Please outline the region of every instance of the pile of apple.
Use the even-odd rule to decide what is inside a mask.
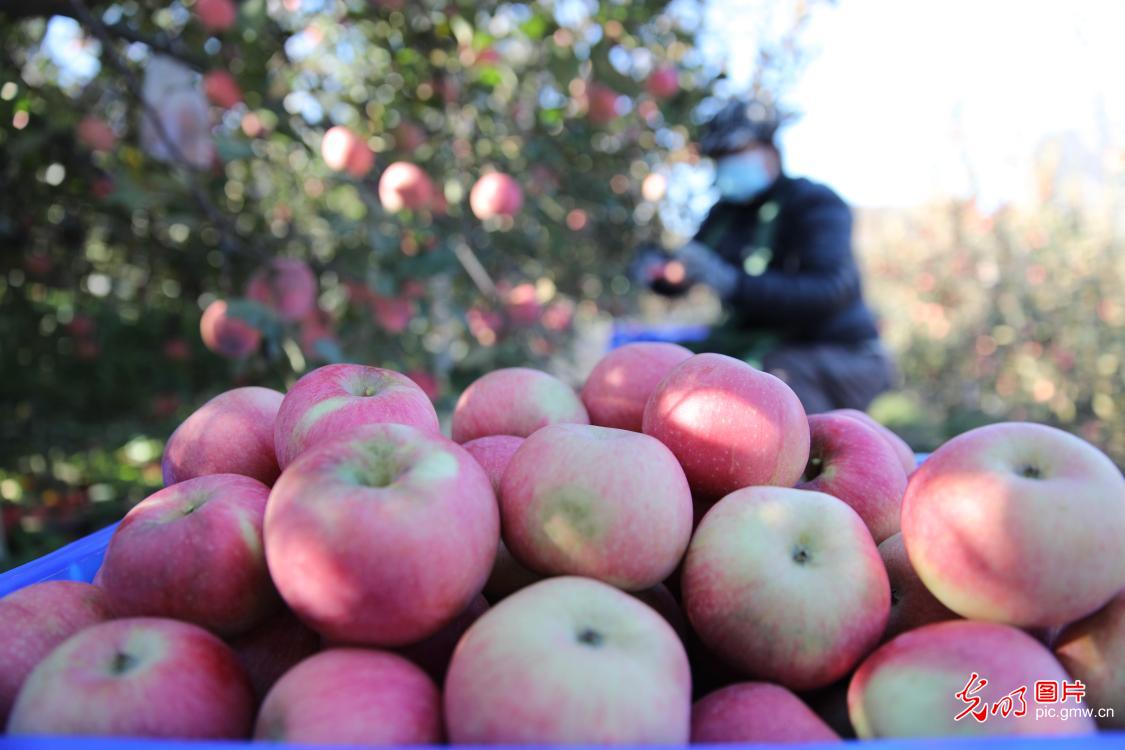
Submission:
[[[1117,710],[1107,727],[1125,727],[1125,477],[1103,453],[1075,436],[1042,425],[1009,423],[979,428],[948,441],[916,470],[913,454],[899,438],[858,411],[808,415],[785,383],[738,360],[644,342],[614,350],[599,363],[579,393],[547,373],[521,368],[492,371],[469,386],[457,402],[449,440],[428,397],[405,375],[373,367],[334,364],[306,374],[287,393],[239,387],[207,402],[172,434],[162,462],[166,487],[137,505],[118,526],[94,583],[44,582],[0,599],[0,715],[10,733],[255,739],[299,743],[394,744],[774,742],[949,734],[1080,734],[1097,730],[1093,717],[1037,716],[1030,691],[1026,713],[986,711],[1036,681],[1082,681],[1085,707]],[[987,720],[955,717],[979,697]]]

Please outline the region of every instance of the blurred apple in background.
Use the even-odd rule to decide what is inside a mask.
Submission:
[[[691,351],[677,344],[654,342],[629,343],[611,351],[600,360],[588,376],[581,390],[581,398],[589,414],[592,424],[641,432],[644,410],[649,397],[666,375],[679,364],[693,356]]]
[[[256,740],[301,745],[399,746],[414,744],[438,745],[442,739],[440,696],[437,688],[424,672],[401,656],[381,651],[354,649],[330,649],[307,659],[284,675],[267,695],[257,719],[254,735]]]
[[[95,115],[86,115],[78,124],[76,134],[79,141],[88,148],[93,151],[109,152],[116,146],[117,137],[110,125],[103,119]]]
[[[194,477],[212,474],[239,474],[254,478],[270,486],[280,473],[274,447],[274,424],[284,396],[280,392],[260,387],[244,387],[231,390],[212,398],[181,423],[166,442],[162,462],[163,479],[166,486]]]
[[[674,65],[666,64],[655,69],[646,80],[646,91],[653,97],[662,99],[674,96],[679,92],[679,78],[677,69]]]
[[[365,177],[374,166],[375,156],[368,144],[352,131],[344,126],[334,126],[325,133],[321,143],[321,154],[327,166],[333,171],[344,172],[357,179]]]
[[[242,739],[250,734],[254,702],[249,682],[231,649],[215,636],[200,627],[175,620],[153,618],[119,619],[92,625],[64,642],[34,669],[19,693],[7,727],[9,735],[93,736],[198,739]]]
[[[232,474],[216,474],[189,479],[156,492],[134,507],[119,524],[108,544],[99,576],[112,608],[121,616],[147,616],[168,617],[191,622],[228,637],[248,631],[278,610],[280,602],[270,579],[262,547],[262,523],[269,488],[253,478]]]
[[[197,0],[195,4],[195,13],[200,23],[209,31],[226,31],[234,25],[237,19],[237,8],[232,0]]]
[[[837,414],[817,414],[808,417],[811,440],[809,463],[796,487],[826,493],[843,500],[857,512],[867,525],[877,544],[899,532],[902,499],[907,483],[907,477],[892,447],[875,429],[854,418]]]
[[[589,119],[593,124],[601,126],[607,125],[619,117],[618,103],[620,95],[610,87],[599,83],[589,83],[586,87],[587,115]]]
[[[514,594],[488,611],[469,628],[456,650],[445,682],[444,705],[449,740],[455,744],[687,744],[690,732],[690,676],[687,658],[680,640],[667,622],[648,606],[606,584],[585,578],[565,577],[545,580]]]
[[[410,162],[398,161],[388,166],[380,178],[378,189],[379,200],[386,211],[393,213],[405,210],[416,211],[429,208],[433,202],[435,190],[431,179],[421,168]]]
[[[452,438],[459,443],[490,435],[510,435],[524,438],[547,424],[562,422],[566,423],[589,424],[589,418],[579,397],[571,387],[546,372],[528,368],[502,368],[483,375],[465,389],[457,401],[452,420]]]
[[[972,430],[945,443],[929,456],[912,477],[902,505],[902,532],[910,561],[926,587],[947,607],[967,618],[1003,622],[1021,627],[1045,627],[1067,624],[1102,607],[1125,586],[1125,478],[1109,458],[1084,440],[1052,427],[1028,423],[998,423]]]
[[[842,501],[822,493],[778,487],[747,487],[723,498],[703,517],[691,541],[683,567],[683,603],[690,622],[706,646],[745,675],[802,691],[823,687],[843,677],[878,643],[885,629],[890,605],[887,575],[872,538],[859,516]]]
[[[474,215],[479,219],[484,220],[502,216],[513,216],[521,210],[523,203],[523,192],[518,182],[512,176],[499,172],[491,172],[479,178],[470,191],[470,207]]]
[[[1034,686],[1037,681],[1070,681],[1066,672],[1043,645],[1019,629],[999,624],[958,620],[932,624],[902,634],[873,652],[857,669],[849,686],[848,703],[852,723],[861,739],[892,737],[924,737],[986,735],[1074,735],[1094,732],[1093,719],[1081,716],[1036,717]],[[1023,688],[1023,702],[1015,698],[1009,716],[990,712],[998,701]],[[954,719],[971,708],[986,710],[984,722],[965,713],[960,721]],[[1028,710],[1022,718],[1013,714],[1022,706]],[[988,682],[984,685],[970,680],[974,674]],[[966,690],[964,701],[956,695]],[[979,707],[973,697],[981,699]]]
[[[213,104],[224,109],[231,109],[243,101],[243,93],[235,78],[228,72],[224,70],[212,70],[205,74],[203,80],[203,90],[209,101]]]
[[[838,741],[840,737],[797,696],[782,686],[763,682],[743,682],[720,689],[697,701],[692,708],[691,744],[706,743],[805,743]]]
[[[1098,723],[1105,729],[1125,729],[1125,589],[1100,610],[1066,627],[1054,641],[1054,653],[1071,677],[1082,681],[1086,687],[1085,706],[1097,709],[1112,709],[1114,715],[1099,718]]]
[[[275,258],[263,267],[258,269],[249,279],[246,290],[246,297],[273,309],[281,319],[291,322],[298,322],[310,315],[316,308],[317,280],[311,268],[301,260],[289,258]]]
[[[68,581],[49,581],[31,585],[0,598],[0,728],[5,724],[20,687],[33,668],[59,644],[86,627],[111,618],[112,612],[103,590],[87,583]]]
[[[244,320],[234,317],[228,313],[228,303],[223,300],[216,300],[207,307],[200,320],[200,330],[203,343],[210,351],[225,357],[239,359],[247,357],[257,351],[261,341],[261,334],[257,329]]]

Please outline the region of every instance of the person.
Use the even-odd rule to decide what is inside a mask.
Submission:
[[[893,361],[880,341],[874,316],[864,301],[861,276],[851,248],[852,216],[848,205],[827,186],[785,174],[775,138],[780,122],[774,111],[759,102],[732,101],[706,125],[699,143],[700,152],[715,162],[715,183],[721,198],[705,218],[694,239],[675,253],[686,282],[709,285],[722,301],[728,318],[714,341],[726,341],[731,355],[742,356],[748,341],[769,333],[771,344],[761,360],[762,368],[785,381],[797,394],[809,414],[843,407],[865,410],[877,395],[891,388],[897,375]]]

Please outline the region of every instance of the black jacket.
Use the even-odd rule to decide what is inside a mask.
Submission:
[[[874,318],[863,299],[860,273],[851,249],[852,219],[849,207],[829,188],[802,178],[781,177],[763,194],[745,205],[721,201],[709,212],[695,239],[716,251],[726,261],[743,270],[736,290],[728,302],[736,325],[743,328],[769,331],[790,342],[854,343],[878,338]]]

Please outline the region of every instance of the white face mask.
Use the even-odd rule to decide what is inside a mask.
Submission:
[[[716,160],[715,183],[723,199],[734,202],[747,202],[770,186],[772,180],[763,153],[759,151],[750,151],[721,157]]]

